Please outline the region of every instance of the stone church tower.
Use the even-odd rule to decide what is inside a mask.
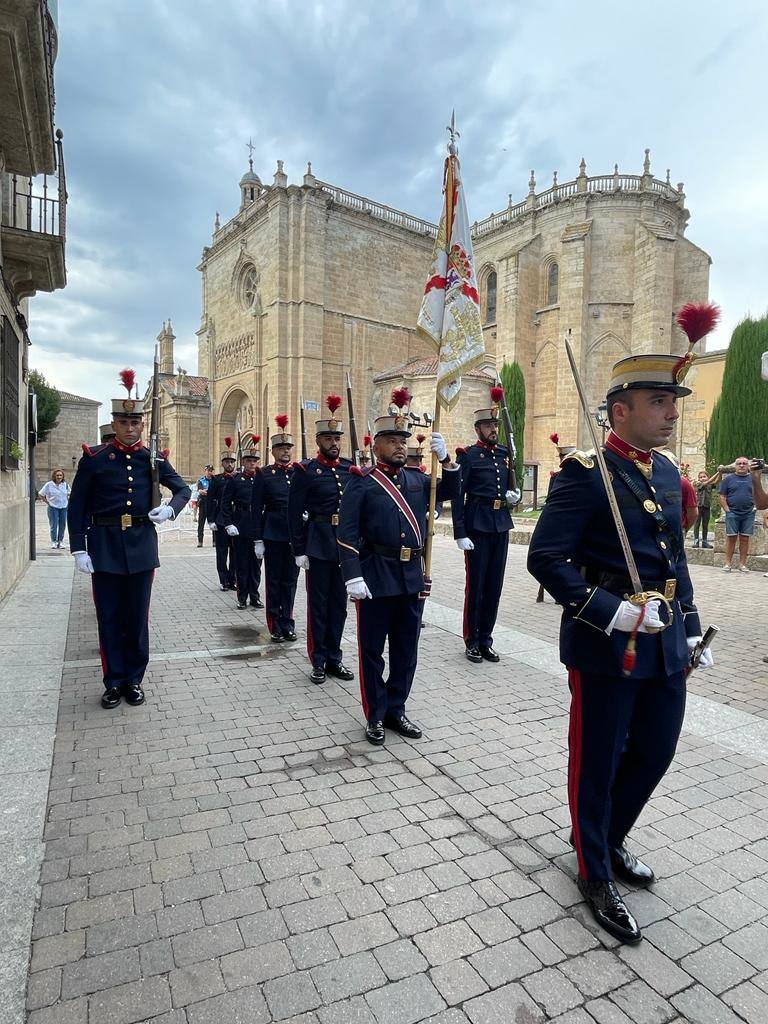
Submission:
[[[402,382],[411,383],[416,414],[433,413],[434,357],[427,344],[415,335],[415,324],[436,229],[433,224],[317,179],[309,164],[300,184],[290,184],[280,160],[270,185],[263,185],[251,161],[240,183],[240,210],[223,226],[217,213],[211,244],[204,248],[201,263],[203,305],[198,340],[198,381],[206,380],[211,405],[206,451],[213,455],[239,422],[243,433],[271,434],[275,413],[288,412],[294,435],[299,433],[299,402],[304,399],[310,445],[314,420],[322,416],[322,401],[327,392],[343,393],[346,372],[351,372],[359,426],[385,411],[391,388]],[[539,190],[532,171],[527,197],[472,225],[488,362],[467,379],[458,407],[443,422],[450,446],[472,439],[472,411],[487,401],[487,387],[504,361],[518,360],[526,380],[527,402],[524,449],[526,462],[538,466],[540,493],[557,456],[547,437],[556,429],[564,443],[588,444],[562,340],[568,331],[595,410],[604,396],[611,364],[626,354],[656,350],[676,353],[685,347],[673,316],[682,303],[707,299],[710,258],[684,236],[689,217],[682,185],[652,176],[648,150],[640,173],[588,176],[583,159],[575,179]],[[694,393],[686,423],[700,434]]]

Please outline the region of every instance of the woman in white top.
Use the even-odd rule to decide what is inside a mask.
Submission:
[[[51,538],[51,548],[62,548],[66,524],[67,510],[70,492],[70,486],[66,482],[63,470],[57,468],[51,473],[51,478],[38,492],[48,506],[48,514]]]

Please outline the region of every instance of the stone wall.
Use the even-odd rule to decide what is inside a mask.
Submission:
[[[56,426],[49,432],[45,440],[38,444],[35,451],[36,487],[37,491],[50,478],[52,470],[58,468],[64,470],[66,480],[71,483],[74,474],[73,457],[78,462],[82,454],[82,444],[94,445],[99,443],[98,418],[99,402],[62,392],[61,407]]]
[[[19,367],[17,384],[19,399],[19,432],[18,443],[26,453],[17,470],[0,470],[0,601],[25,569],[29,556],[29,514],[28,499],[27,428],[26,423],[27,389],[23,373],[26,362],[25,341],[17,326],[16,315],[11,295],[0,285],[0,312],[13,327],[19,343]],[[24,314],[27,310],[27,303],[23,302],[20,307]],[[2,372],[0,368],[0,383],[2,380]]]

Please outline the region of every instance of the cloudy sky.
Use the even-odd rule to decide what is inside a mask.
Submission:
[[[443,0],[328,0],[60,0],[56,122],[64,131],[68,192],[67,289],[30,302],[31,363],[58,387],[108,402],[119,368],[132,364],[143,381],[149,377],[153,340],[168,316],[178,336],[176,360],[194,374],[200,310],[199,256],[210,239],[216,209],[226,222],[238,209],[238,180],[247,166],[246,142],[253,137],[255,170],[268,182],[280,157],[291,182],[299,182],[309,159],[317,177],[433,221],[438,217],[446,124],[455,106],[461,135],[461,155],[471,220],[523,198],[532,166],[543,189],[557,168],[561,182],[575,178],[582,155],[589,173],[641,173],[644,147],[650,147],[654,175],[684,182],[691,219],[687,235],[712,255],[711,296],[724,307],[723,324],[709,347],[722,347],[743,314],[761,315],[768,307],[768,204],[766,200],[765,70],[768,18],[763,0],[743,0],[726,10],[720,0],[647,0],[641,5],[599,0],[460,4]]]

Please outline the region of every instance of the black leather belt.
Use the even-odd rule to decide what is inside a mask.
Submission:
[[[373,552],[383,557],[405,562],[409,562],[414,558],[421,556],[424,548],[415,548],[405,547],[395,548],[373,544],[368,545]]]
[[[107,516],[95,515],[91,517],[91,524],[98,526],[121,526],[124,530],[133,526],[143,525],[151,522],[147,515],[130,515],[126,514],[121,516]]]
[[[323,514],[309,513],[309,520],[313,522],[329,523],[334,526],[338,526],[339,524],[340,518],[338,513],[332,514]]]
[[[493,498],[475,497],[470,495],[470,500],[478,505],[491,508],[494,510],[498,510],[507,507],[506,499],[502,498],[492,499]]]
[[[588,582],[607,590],[617,596],[622,596],[634,594],[634,588],[628,576],[618,575],[602,572],[591,573],[587,572],[584,577]],[[669,601],[675,597],[677,579],[667,579],[665,580],[642,580],[642,591],[656,591],[662,593]]]

